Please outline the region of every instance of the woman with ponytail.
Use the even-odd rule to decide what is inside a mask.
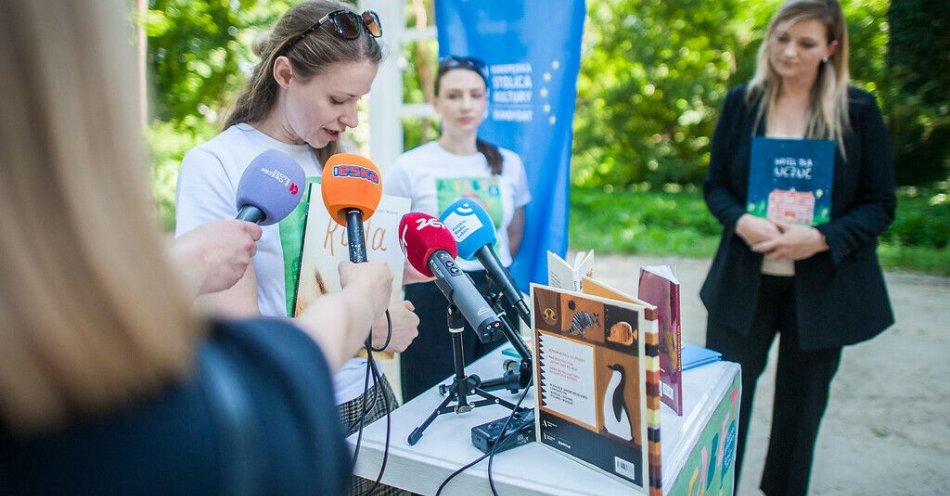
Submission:
[[[877,237],[887,229],[895,213],[894,175],[887,132],[873,96],[849,85],[847,27],[837,0],[789,0],[782,5],[772,19],[758,53],[757,68],[752,81],[729,91],[714,134],[705,194],[706,205],[723,226],[722,240],[700,294],[708,312],[706,345],[742,366],[742,389],[736,461],[736,480],[740,473],[757,379],[765,368],[769,351],[776,334],[780,335],[773,415],[766,460],[760,487],[766,494],[806,495],[818,428],[828,402],[830,385],[839,364],[843,347],[875,337],[894,322],[885,283],[876,255]],[[816,226],[756,217],[745,211],[751,169],[771,165],[749,162],[753,137],[834,141],[834,163],[816,163],[814,167],[833,167],[830,221]]]
[[[488,95],[488,69],[483,61],[472,57],[450,56],[440,60],[435,81],[433,106],[442,120],[442,133],[439,138],[402,154],[388,172],[384,186],[388,194],[406,197],[412,200],[411,210],[438,217],[446,207],[462,197],[470,197],[478,201],[491,216],[496,228],[495,251],[503,265],[508,266],[518,251],[524,231],[524,210],[530,198],[524,166],[519,156],[510,150],[500,148],[479,138],[477,130],[487,115]],[[413,346],[401,354],[401,378],[403,398],[407,401],[451,375],[454,369],[452,341],[446,325],[447,301],[432,281],[405,285],[405,297],[413,304],[420,319],[419,335]],[[470,329],[462,333],[466,364],[488,353],[501,342],[481,343]],[[458,260],[460,268],[467,271],[484,295],[488,285],[486,273],[478,262]],[[502,305],[517,333],[518,319],[514,309],[505,301]]]

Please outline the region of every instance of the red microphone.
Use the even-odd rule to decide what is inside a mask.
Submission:
[[[350,261],[358,263],[367,261],[363,222],[372,216],[379,204],[382,194],[381,179],[378,168],[368,159],[359,155],[341,153],[332,155],[325,164],[321,187],[324,203],[331,217],[339,224],[346,227]]]
[[[457,247],[451,232],[435,217],[422,213],[412,212],[403,216],[399,228],[400,244],[410,264],[418,271],[427,276],[434,276],[436,284],[451,305],[455,305],[469,324],[475,330],[479,340],[486,343],[496,339],[503,324],[475,286],[469,275],[460,269],[455,262]]]

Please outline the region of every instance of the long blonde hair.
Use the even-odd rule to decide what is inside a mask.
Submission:
[[[334,10],[349,9],[349,5],[327,0],[313,0],[296,5],[282,16],[268,35],[255,44],[254,51],[261,59],[254,69],[251,77],[235,101],[224,122],[224,129],[239,123],[260,121],[270,113],[277,101],[279,86],[273,76],[273,66],[279,56],[285,56],[290,60],[295,75],[305,81],[323,72],[333,63],[369,61],[378,64],[383,58],[382,46],[364,28],[357,39],[348,40],[336,35],[330,25],[324,26],[296,42],[290,48],[291,41],[314,24],[326,14]],[[337,142],[332,142],[316,152],[319,163],[324,163],[329,156],[337,152]]]
[[[0,85],[0,233],[0,423],[8,430],[22,434],[46,431],[86,415],[107,411],[154,391],[188,370],[196,341],[204,328],[192,313],[191,304],[167,258],[147,189],[147,161],[143,152],[133,81],[135,77],[126,1],[6,0],[0,3]]]
[[[771,20],[764,39],[758,50],[756,71],[746,90],[747,101],[757,106],[756,128],[764,115],[768,114],[775,105],[781,90],[781,79],[769,62],[769,48],[774,38],[777,27],[815,18],[826,26],[828,43],[838,41],[838,47],[827,61],[822,63],[813,89],[805,137],[835,140],[843,154],[843,135],[850,124],[848,116],[849,48],[847,28],[840,5],[837,0],[789,0],[780,7]]]

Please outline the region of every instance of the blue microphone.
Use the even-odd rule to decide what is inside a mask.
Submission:
[[[448,206],[439,218],[451,232],[456,241],[459,257],[469,260],[477,259],[483,266],[492,280],[501,287],[502,293],[526,324],[530,325],[530,314],[522,295],[517,289],[515,283],[507,269],[503,266],[492,248],[496,242],[495,227],[488,213],[475,201],[463,198]]]

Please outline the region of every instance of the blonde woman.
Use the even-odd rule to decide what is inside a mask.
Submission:
[[[80,0],[6,0],[0,4],[0,65],[17,70],[0,71],[0,176],[0,206],[6,214],[0,221],[0,420],[0,494],[340,494],[349,482],[349,455],[335,413],[322,405],[332,401],[331,373],[358,349],[374,319],[381,315],[389,300],[391,275],[384,264],[341,265],[344,290],[296,322],[300,329],[280,320],[212,321],[192,314],[192,293],[228,287],[244,272],[259,228],[232,220],[189,233],[176,245],[173,260],[190,270],[190,289],[170,262],[147,195],[147,169],[135,114],[134,72],[126,2],[87,2]]]
[[[772,19],[758,54],[757,73],[748,84],[730,90],[716,127],[705,190],[706,205],[723,226],[722,240],[700,294],[708,311],[707,346],[723,352],[723,358],[742,364],[742,390],[736,468],[739,477],[757,379],[766,366],[767,354],[777,333],[780,337],[773,420],[761,487],[767,494],[804,495],[807,491],[815,441],[827,402],[830,384],[838,367],[843,346],[870,339],[894,323],[884,279],[876,257],[877,237],[890,225],[895,211],[894,179],[887,133],[873,96],[849,86],[847,33],[840,5],[836,0],[791,0],[782,5]],[[835,141],[831,220],[817,227],[755,217],[745,212],[750,167],[750,142],[756,136],[796,139],[822,139]]]

